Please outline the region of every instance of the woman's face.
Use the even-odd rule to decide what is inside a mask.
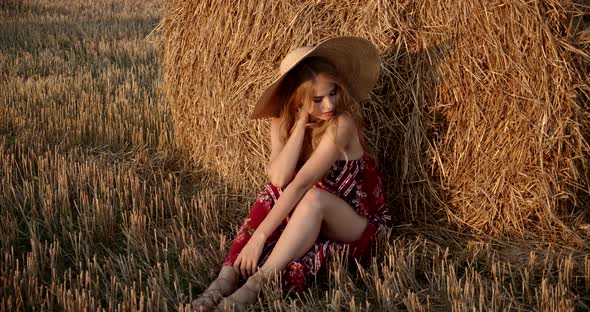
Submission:
[[[309,115],[313,118],[324,120],[328,120],[334,116],[337,94],[337,85],[325,75],[319,74],[312,83],[312,93],[311,104],[309,108]]]

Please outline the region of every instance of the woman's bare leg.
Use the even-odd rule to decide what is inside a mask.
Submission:
[[[291,260],[302,257],[313,245],[320,233],[327,238],[343,242],[352,242],[360,238],[367,225],[367,219],[357,214],[355,210],[346,202],[333,194],[318,188],[311,188],[304,196],[298,204],[283,232],[265,263],[256,274],[249,278],[245,285],[246,289],[239,288],[230,298],[237,302],[254,303],[257,297],[252,298],[261,287],[260,282],[272,277],[275,273],[283,270]]]
[[[312,247],[320,233],[327,238],[342,242],[352,242],[360,238],[367,225],[367,219],[357,214],[355,210],[346,202],[335,195],[318,188],[312,188],[305,195],[296,208],[288,224],[266,262],[260,269],[264,272],[281,272],[291,260],[302,257]]]

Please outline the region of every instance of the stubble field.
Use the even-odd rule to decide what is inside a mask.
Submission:
[[[42,0],[0,3],[0,310],[96,310],[147,311],[188,310],[188,304],[214,277],[236,229],[258,191],[256,187],[246,191],[230,189],[214,174],[186,161],[175,145],[171,113],[161,90],[162,48],[156,28],[163,13],[163,1],[119,1]],[[256,310],[399,310],[488,311],[515,310],[570,311],[590,308],[590,261],[588,250],[532,241],[483,239],[438,228],[412,228],[398,224],[390,237],[383,237],[374,261],[345,270],[335,259],[304,296],[284,296],[275,288],[267,289]]]

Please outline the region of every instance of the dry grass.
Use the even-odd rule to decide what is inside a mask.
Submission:
[[[510,67],[504,68],[504,78],[494,78],[500,63],[477,70],[487,53],[472,46],[486,40],[473,41],[459,15],[448,16],[450,8],[376,2],[345,12],[329,3],[299,6],[280,1],[266,9],[244,1],[243,19],[208,25],[209,46],[204,46],[203,28],[186,26],[187,19],[219,21],[216,9],[205,13],[206,5],[179,12],[179,3],[169,2],[163,31],[166,41],[181,37],[173,28],[183,29],[190,41],[181,46],[159,46],[158,33],[147,38],[163,15],[160,1],[128,1],[28,0],[0,6],[0,306],[0,311],[37,310],[187,310],[186,304],[214,277],[240,219],[245,215],[263,178],[258,171],[268,150],[265,123],[250,123],[243,117],[282,54],[290,48],[332,34],[359,34],[374,40],[384,53],[383,77],[366,110],[372,139],[387,170],[390,208],[402,216],[392,236],[380,240],[381,245],[373,263],[343,271],[340,260],[335,258],[303,297],[288,297],[270,287],[257,307],[269,311],[298,310],[544,310],[588,310],[590,303],[590,260],[587,247],[575,248],[579,241],[527,240],[520,238],[495,239],[452,229],[472,212],[466,205],[489,182],[499,177],[488,171],[493,159],[475,169],[465,154],[465,136],[470,138],[501,120],[488,111],[491,122],[481,129],[462,124],[475,113],[471,98],[481,94],[481,110],[493,110],[485,93],[496,89],[483,83],[487,79],[506,90],[505,116],[519,115],[511,93],[531,99],[521,113],[534,120],[547,112],[546,135],[527,145],[525,125],[513,137],[527,153],[540,153],[543,145],[560,147],[546,149],[545,172],[519,168],[526,174],[549,180],[531,180],[530,190],[541,190],[551,178],[547,192],[553,192],[545,206],[539,206],[537,196],[523,202],[519,183],[512,184],[516,202],[538,217],[554,212],[556,224],[539,223],[545,233],[561,222],[583,228],[584,221],[573,202],[581,205],[585,192],[585,146],[575,130],[585,136],[587,112],[580,95],[587,90],[578,69],[587,62],[576,48],[588,52],[589,34],[563,28],[534,31],[544,34],[543,48],[555,44],[560,49],[526,61],[536,65],[512,63],[519,49],[506,45],[508,65],[523,69],[520,75],[529,79],[529,89],[512,86],[517,77]],[[468,227],[484,230],[481,219],[500,233],[519,234],[520,226],[476,215]],[[170,81],[178,78],[177,92],[163,98],[160,75],[163,51]],[[564,4],[538,12],[553,26],[568,18],[556,13],[572,7]],[[529,13],[532,3],[516,3],[495,8],[513,14],[519,8]],[[510,32],[532,47],[540,41],[513,28]],[[476,172],[489,180],[458,185],[457,181]],[[233,40],[222,40],[221,35],[260,28],[251,37],[234,35]],[[304,37],[272,29],[291,22]],[[382,27],[383,16],[391,16],[385,33],[370,33],[371,27]],[[479,155],[491,147],[481,142],[468,153]],[[512,205],[487,206],[499,209],[496,215],[509,215]],[[521,23],[532,29],[539,17],[530,16]],[[500,183],[492,198],[503,198],[507,193]],[[266,45],[254,49],[257,38],[264,31]],[[430,213],[451,221],[450,225],[427,218]],[[176,145],[193,155],[189,165]],[[251,20],[249,13],[263,10],[268,13]],[[499,41],[502,28],[489,31]],[[546,90],[547,98],[535,98],[538,90]],[[310,19],[332,26],[319,29]],[[454,67],[463,56],[468,67]],[[464,171],[450,170],[460,160]],[[586,238],[582,232],[560,236]],[[464,89],[451,85],[463,78]],[[484,76],[470,81],[468,73]],[[365,14],[377,9],[377,18]],[[342,9],[356,2],[341,2]],[[568,212],[578,220],[564,219]],[[188,115],[196,109],[202,115]],[[177,60],[177,70],[169,68]],[[287,35],[294,41],[281,41]]]

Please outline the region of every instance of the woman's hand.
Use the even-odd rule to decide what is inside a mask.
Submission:
[[[307,109],[306,109],[304,105],[302,105],[299,109],[297,113],[296,119],[296,123],[305,125],[308,123],[309,119],[309,113]]]
[[[242,277],[246,278],[254,274],[257,270],[257,264],[263,249],[266,240],[264,236],[257,233],[254,233],[250,238],[248,242],[244,247],[234,262],[233,267],[237,274],[241,274]]]

